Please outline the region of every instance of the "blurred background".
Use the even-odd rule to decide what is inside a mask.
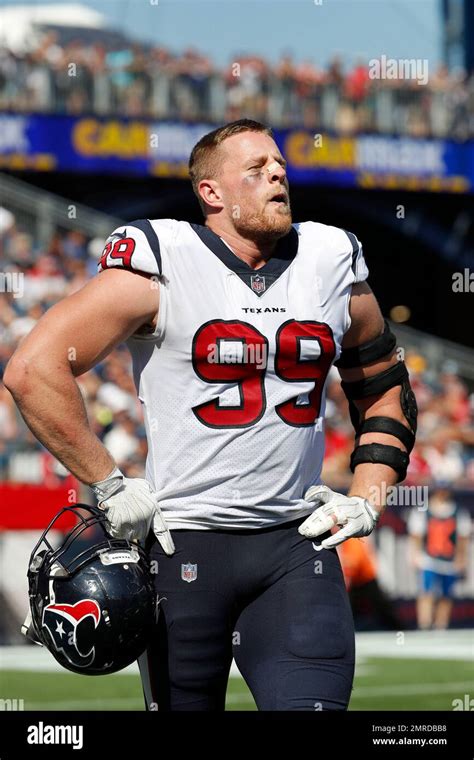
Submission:
[[[0,4],[0,376],[19,341],[52,304],[81,287],[95,272],[107,235],[124,220],[167,217],[203,222],[187,176],[187,158],[197,139],[217,125],[246,116],[269,124],[288,163],[294,221],[314,220],[352,230],[362,242],[373,288],[409,368],[420,412],[418,434],[406,481],[389,496],[388,507],[374,537],[346,542],[340,554],[356,622],[358,662],[351,709],[456,709],[474,689],[474,556],[471,524],[474,513],[474,4],[463,0],[248,1],[91,0],[83,3]],[[34,438],[19,416],[9,392],[0,384],[0,707],[11,710],[16,698],[27,709],[144,709],[137,669],[93,681],[61,671],[47,652],[28,644],[18,632],[27,608],[26,572],[29,554],[40,533],[59,508],[74,501],[93,503],[92,496]],[[128,477],[143,477],[147,445],[125,345],[78,380],[94,430]],[[328,385],[324,482],[342,492],[349,486],[353,431],[336,369],[332,369]],[[232,670],[227,709],[256,709],[237,671]]]

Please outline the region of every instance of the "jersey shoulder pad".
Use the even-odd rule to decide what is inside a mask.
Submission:
[[[356,283],[364,281],[367,279],[369,272],[365,260],[363,252],[362,244],[353,232],[343,229],[340,230],[346,235],[350,242],[351,249],[350,253],[351,257],[351,267],[355,278],[354,282]]]
[[[98,264],[98,272],[114,267],[118,267],[154,275],[162,275],[162,245],[174,230],[173,220],[164,219],[160,220],[138,219],[118,227],[111,233],[105,242],[105,246]]]
[[[360,282],[367,279],[369,272],[364,258],[362,244],[354,233],[339,227],[310,221],[298,225],[299,229],[299,234],[304,233],[315,237],[320,243],[321,239],[328,247],[330,251],[343,258],[345,264],[351,267],[354,277],[354,282]]]

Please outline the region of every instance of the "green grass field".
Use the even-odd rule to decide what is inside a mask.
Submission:
[[[368,657],[358,664],[350,710],[452,710],[452,701],[474,693],[474,667],[472,662],[459,660],[390,658]],[[12,670],[0,670],[1,694],[3,698],[23,698],[25,710],[144,710],[140,680],[137,675],[118,675],[103,677],[89,677],[60,672],[49,673]],[[239,677],[232,677],[229,682],[227,710],[255,710],[255,704],[243,680]]]

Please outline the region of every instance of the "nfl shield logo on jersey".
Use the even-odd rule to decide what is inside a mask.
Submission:
[[[197,564],[187,563],[182,563],[181,566],[181,579],[189,583],[197,579]]]
[[[266,288],[265,277],[260,275],[252,275],[251,278],[251,289],[255,292],[259,294],[264,292]]]

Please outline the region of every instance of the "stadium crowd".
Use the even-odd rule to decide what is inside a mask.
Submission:
[[[336,55],[323,70],[308,59],[296,63],[291,54],[284,54],[275,66],[258,55],[236,55],[225,69],[218,68],[207,55],[195,49],[176,54],[164,47],[152,47],[132,42],[120,45],[81,38],[61,40],[57,31],[50,31],[30,50],[22,55],[0,46],[0,108],[23,112],[43,112],[110,115],[197,120],[231,121],[242,114],[281,127],[299,126],[337,130],[341,134],[364,132],[396,133],[417,136],[449,136],[461,141],[474,136],[474,74],[468,75],[461,70],[450,71],[442,64],[429,74],[427,83],[422,85],[414,78],[374,79],[370,77],[369,62],[360,58],[347,68]]]
[[[0,257],[0,271],[18,286],[16,290],[5,288],[0,292],[0,377],[18,342],[29,332],[45,310],[61,298],[76,291],[95,273],[104,242],[98,238],[90,239],[81,232],[56,229],[47,246],[42,246],[19,224],[11,211],[0,208],[0,231],[3,241]],[[474,395],[469,395],[466,385],[456,373],[456,367],[448,361],[438,369],[429,366],[421,354],[411,353],[406,356],[420,411],[418,425],[417,443],[411,458],[407,484],[428,484],[435,478],[455,486],[474,487]],[[143,477],[147,445],[140,403],[137,399],[132,377],[130,356],[124,345],[114,351],[92,370],[81,376],[78,381],[88,409],[91,425],[127,476]],[[67,473],[36,440],[20,418],[10,394],[0,382],[0,480],[58,483]],[[353,446],[353,431],[337,371],[333,368],[330,375],[326,414],[326,455],[323,475],[325,482],[335,488],[345,488],[350,482],[349,459]]]

